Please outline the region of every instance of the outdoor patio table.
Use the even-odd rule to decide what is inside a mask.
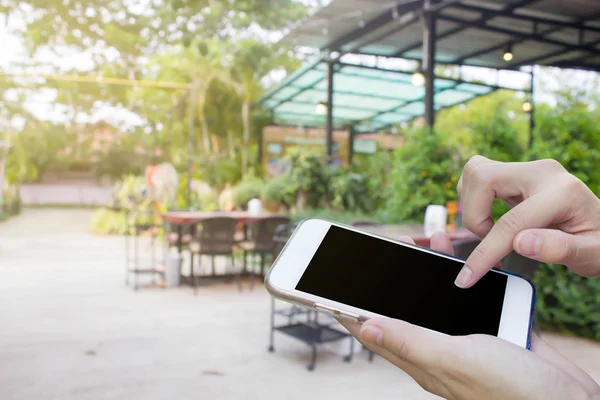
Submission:
[[[185,226],[195,226],[199,224],[204,220],[208,218],[219,217],[227,217],[237,219],[239,223],[245,224],[255,222],[272,215],[272,214],[264,212],[258,213],[251,213],[247,211],[215,211],[211,212],[201,211],[169,211],[162,214],[162,218],[176,229],[177,235],[177,245],[178,253],[181,254],[182,250],[182,228]],[[182,276],[182,283],[186,280],[184,276]],[[244,233],[247,231],[244,227]],[[216,276],[209,276],[214,278]]]
[[[205,219],[215,217],[225,217],[236,218],[241,223],[245,223],[254,222],[266,217],[273,215],[269,213],[250,213],[246,211],[216,211],[212,212],[200,211],[169,211],[161,215],[163,220],[176,227],[178,235],[178,240],[177,245],[179,253],[181,253],[182,247],[181,239],[183,226],[196,225],[200,223]]]
[[[368,232],[392,239],[397,240],[403,236],[408,236],[412,238],[417,245],[424,247],[430,247],[430,240],[424,233],[424,225],[377,225],[373,226],[367,226],[360,228]],[[455,230],[447,232],[452,241],[474,237],[476,236],[465,228],[456,228]]]

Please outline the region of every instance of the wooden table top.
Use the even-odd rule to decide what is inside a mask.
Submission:
[[[266,217],[273,216],[273,214],[264,212],[256,214],[257,213],[250,213],[246,211],[215,211],[211,212],[201,211],[168,211],[161,216],[166,221],[174,225],[186,225],[199,223],[208,218],[217,217],[228,217],[237,219],[240,222],[250,222],[259,220]]]
[[[359,228],[368,232],[392,239],[398,240],[403,236],[408,236],[412,238],[418,246],[429,247],[430,243],[430,239],[424,234],[424,225],[377,225],[375,226],[367,226]],[[447,233],[452,241],[475,237],[475,235],[465,228],[461,227]]]

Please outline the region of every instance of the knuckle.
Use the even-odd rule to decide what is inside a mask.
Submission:
[[[544,169],[555,171],[565,171],[565,169],[557,160],[553,159],[544,159],[537,161]]]
[[[521,223],[522,219],[516,210],[512,210],[512,211],[505,214],[498,220],[497,224],[498,228],[502,230],[504,234],[509,234],[513,235],[517,233],[517,232],[521,230]]]
[[[406,362],[410,362],[412,353],[408,341],[404,340],[399,341],[394,343],[390,346],[394,355],[402,361]]]
[[[567,176],[563,182],[565,193],[577,194],[580,193],[588,192],[588,188],[587,185],[575,176],[571,174],[567,174]]]
[[[476,265],[487,265],[489,260],[488,251],[486,244],[482,241],[472,252],[469,257],[469,263],[471,266]]]

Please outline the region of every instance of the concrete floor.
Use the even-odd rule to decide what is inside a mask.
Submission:
[[[202,287],[195,298],[188,287],[166,290],[149,288],[135,292],[124,285],[124,243],[122,238],[93,236],[87,233],[90,211],[28,209],[20,216],[0,225],[0,398],[5,399],[252,399],[361,399],[366,398],[415,400],[436,398],[424,392],[407,376],[378,357],[371,365],[365,353],[360,354],[349,364],[343,363],[340,356],[322,350],[315,372],[305,370],[309,355],[308,347],[280,335],[276,336],[276,354],[268,354],[269,297],[262,287],[240,293],[232,284],[218,284]],[[589,341],[545,334],[546,339],[600,380],[600,345]]]

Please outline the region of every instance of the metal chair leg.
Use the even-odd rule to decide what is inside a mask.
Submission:
[[[129,285],[129,235],[127,231],[125,238],[125,285]]]
[[[350,347],[349,354],[345,356],[343,360],[348,363],[352,361],[353,356],[354,352],[354,338],[353,336],[349,336],[350,343]]]
[[[233,278],[236,282],[238,287],[238,291],[241,292],[242,290],[241,276],[241,272],[237,273],[236,269],[235,264],[234,254],[232,252],[231,257],[231,268],[233,276]]]
[[[217,276],[215,274],[215,257],[214,254],[211,258],[211,276],[213,277]]]
[[[272,296],[271,299],[271,305],[270,326],[270,338],[268,350],[271,353],[275,351],[274,345],[275,321],[274,323],[275,317],[275,300]]]
[[[252,291],[254,286],[254,280],[256,272],[255,271],[255,265],[253,264],[254,265],[250,265],[250,278],[249,276],[250,281],[249,286],[250,291]],[[255,256],[256,256],[256,253],[250,253]],[[254,261],[256,257],[253,257]]]
[[[190,271],[190,275],[191,283],[193,287],[193,294],[197,296],[197,284],[194,272],[194,265],[193,261],[194,257],[194,253],[190,252],[191,261],[190,264],[191,266]],[[198,264],[200,264],[201,255],[198,255]]]
[[[312,349],[311,360],[307,368],[310,371],[314,371],[316,364],[317,350],[316,345],[312,345],[311,347]]]

